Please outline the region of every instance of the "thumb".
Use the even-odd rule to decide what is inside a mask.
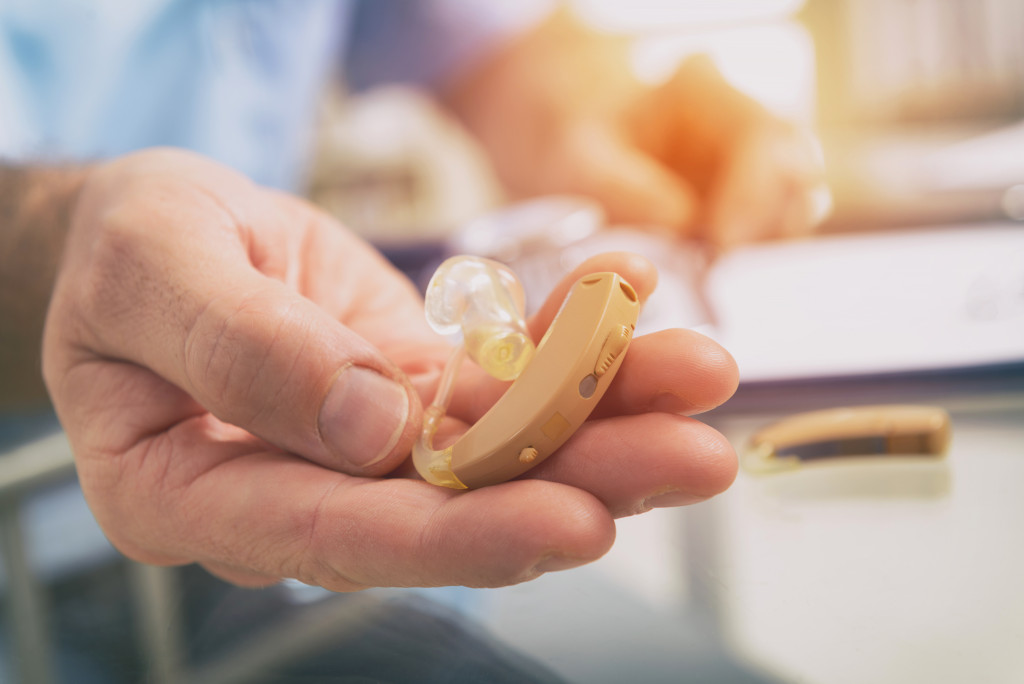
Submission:
[[[129,361],[185,391],[208,412],[275,445],[330,468],[356,474],[382,475],[403,460],[411,447],[420,418],[421,406],[403,373],[372,344],[339,321],[346,299],[369,295],[392,306],[396,317],[419,303],[411,292],[375,252],[300,203],[260,189],[234,173],[194,156],[158,150],[97,167],[79,198],[49,310],[43,350],[47,385],[54,387],[75,364]],[[143,396],[122,418],[120,426],[139,439],[166,431],[183,420],[166,391]],[[78,414],[88,421],[87,407],[72,407]]]
[[[179,372],[171,371],[172,379],[221,420],[235,424],[281,447],[332,469],[359,475],[378,475],[388,472],[405,459],[416,436],[421,414],[421,405],[404,374],[366,340],[281,283],[255,276],[258,282],[237,291],[245,295],[223,295],[209,303],[191,326],[184,344],[185,356]]]
[[[671,228],[679,232],[692,232],[697,205],[697,193],[682,177],[614,132],[602,127],[582,127],[573,133],[568,145],[568,157],[565,161],[568,189],[593,197],[603,204],[612,222],[646,224]]]
[[[418,432],[422,408],[405,375],[372,344],[286,284],[224,258],[215,267],[195,258],[171,281],[131,276],[136,264],[124,262],[116,274],[127,277],[132,285],[85,289],[66,277],[60,282],[51,309],[44,354],[48,385],[58,385],[87,350],[100,360],[125,360],[151,371],[183,390],[219,420],[235,425],[275,445],[331,469],[358,475],[382,475],[404,461]],[[122,428],[134,427],[140,432],[163,431],[184,417],[173,410],[166,395],[149,395],[122,420]],[[61,341],[77,334],[68,323],[84,317],[91,332],[77,347]],[[64,418],[73,423],[89,422],[87,406],[64,406]],[[87,295],[95,289],[106,296]],[[140,426],[138,415],[148,416]]]

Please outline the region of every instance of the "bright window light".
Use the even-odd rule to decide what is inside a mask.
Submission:
[[[572,0],[571,4],[579,16],[595,27],[606,30],[624,32],[643,32],[685,29],[696,29],[791,16],[804,5],[804,0],[631,0],[627,3],[620,0]]]

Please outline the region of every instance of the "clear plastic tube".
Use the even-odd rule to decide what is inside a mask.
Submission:
[[[535,348],[524,321],[525,300],[521,284],[507,267],[495,261],[472,256],[457,256],[446,260],[436,271],[427,287],[424,304],[427,321],[436,332],[447,336],[458,345],[446,364],[435,398],[425,412],[422,435],[413,448],[414,465],[423,478],[435,484],[462,489],[466,488],[451,471],[452,447],[438,450],[433,447],[433,440],[447,411],[460,367],[467,356],[496,379],[509,381],[517,378],[533,357]]]
[[[436,451],[433,447],[433,441],[441,422],[446,414],[451,398],[459,369],[466,355],[465,347],[461,345],[454,349],[447,362],[433,400],[424,412],[423,427],[420,438],[413,446],[413,458],[416,469],[427,481],[437,485],[460,489],[468,488],[456,478],[451,470],[452,447]]]

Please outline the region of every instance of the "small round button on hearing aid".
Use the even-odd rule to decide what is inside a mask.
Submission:
[[[535,348],[525,324],[523,291],[511,270],[499,263],[478,257],[457,256],[442,263],[426,288],[425,311],[432,329],[461,343],[447,364],[434,401],[426,410],[422,435],[413,450],[413,463],[422,477],[433,484],[462,489],[494,485],[519,476],[554,453],[586,420],[617,373],[632,337],[641,304],[634,289],[616,273],[587,274],[573,285],[543,338]],[[466,355],[495,378],[514,382],[481,418],[449,446],[436,450],[432,442],[454,392],[455,377]]]
[[[580,382],[578,389],[580,396],[585,399],[588,399],[592,397],[597,388],[598,382],[598,376],[593,373],[586,375]]]

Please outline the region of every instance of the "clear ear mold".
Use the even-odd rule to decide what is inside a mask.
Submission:
[[[438,268],[428,285],[425,296],[425,312],[428,323],[435,331],[464,346],[467,355],[491,375],[501,380],[512,380],[517,378],[534,353],[535,348],[527,330],[524,318],[525,300],[521,284],[508,268],[498,262],[482,258],[464,256],[450,258]]]
[[[576,282],[536,349],[525,325],[523,291],[511,270],[497,262],[472,256],[457,256],[440,265],[427,287],[425,306],[427,319],[432,328],[457,344],[444,373],[436,397],[425,413],[423,432],[413,451],[414,464],[422,477],[433,484],[461,489],[493,485],[521,475],[556,451],[588,417],[617,372],[631,340],[640,306],[635,290],[616,273],[594,273]],[[449,404],[459,366],[467,355],[492,376],[514,383],[477,423],[444,449],[435,449],[432,443]]]

